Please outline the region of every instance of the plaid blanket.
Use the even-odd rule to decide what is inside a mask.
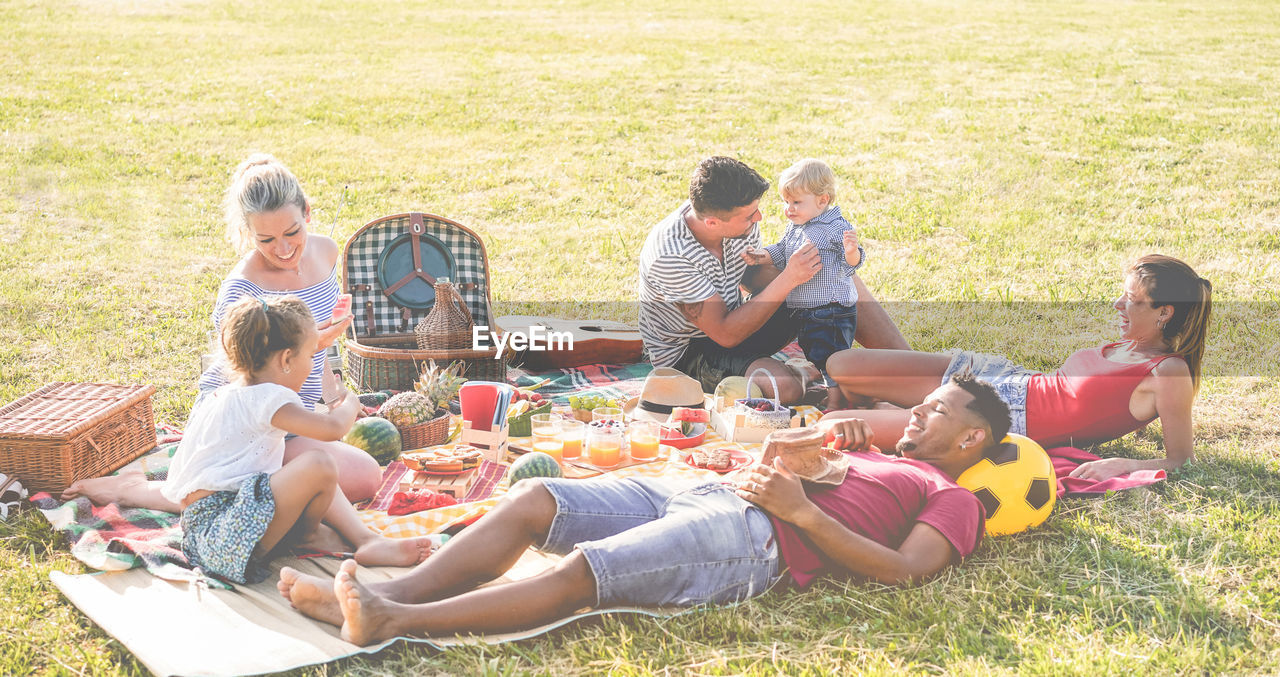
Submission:
[[[645,378],[653,368],[651,364],[640,363],[627,365],[591,365],[536,374],[516,368],[509,368],[508,379],[518,387],[527,387],[546,382],[537,390],[545,397],[551,397],[556,404],[567,404],[568,395],[597,395],[608,398],[627,399],[640,394]]]
[[[31,497],[31,501],[55,529],[67,538],[72,555],[88,566],[102,571],[119,571],[141,566],[161,579],[189,582],[200,582],[211,587],[230,588],[227,584],[211,579],[192,569],[181,549],[182,533],[179,526],[179,516],[172,513],[136,508],[122,508],[114,504],[96,507],[83,497],[64,502],[46,492],[41,492]],[[165,479],[172,456],[176,451],[181,434],[176,428],[162,426],[157,429],[157,448],[117,471],[116,474],[140,472],[150,481]]]

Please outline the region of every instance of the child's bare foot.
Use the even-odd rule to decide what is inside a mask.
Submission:
[[[342,562],[341,568],[333,583],[333,592],[342,615],[341,635],[344,640],[360,646],[366,646],[396,635],[391,626],[392,615],[388,613],[387,602],[360,584],[356,578],[356,563],[350,560]]]
[[[418,537],[399,539],[379,536],[359,546],[355,553],[355,561],[364,566],[412,566],[425,560],[431,553],[431,540],[427,537]]]
[[[94,505],[103,505],[121,502],[122,497],[136,493],[144,487],[147,481],[145,475],[141,473],[130,473],[123,475],[109,476],[79,480],[74,482],[65,489],[59,497],[65,501],[82,496],[88,498]]]
[[[339,626],[343,623],[342,613],[334,594],[334,587],[331,581],[302,573],[289,567],[283,567],[277,587],[282,596],[291,602],[292,606],[311,618]]]

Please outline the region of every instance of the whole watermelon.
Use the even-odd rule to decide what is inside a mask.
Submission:
[[[509,470],[509,482],[512,486],[525,479],[537,477],[550,478],[557,478],[562,476],[561,468],[553,457],[543,452],[531,452],[522,456],[513,462]]]
[[[397,459],[401,451],[401,438],[396,426],[386,419],[378,417],[367,417],[357,420],[352,428],[343,439],[343,441],[366,451],[378,461],[379,465],[384,466]]]

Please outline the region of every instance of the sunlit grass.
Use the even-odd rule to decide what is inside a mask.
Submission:
[[[1280,338],[1280,6],[1266,2],[949,2],[777,4],[586,3],[202,2],[193,0],[45,3],[20,0],[0,5],[0,386],[0,402],[57,379],[155,383],[158,416],[181,424],[189,406],[217,283],[235,259],[222,236],[217,207],[233,166],[251,151],[274,152],[299,174],[314,204],[313,230],[343,240],[371,218],[416,208],[471,225],[486,239],[497,309],[528,311],[549,300],[622,319],[634,319],[635,260],[648,228],[680,203],[692,167],[707,154],[735,154],[772,179],[799,157],[822,157],[837,170],[844,213],[859,226],[870,255],[863,275],[918,349],[968,347],[1004,353],[1032,366],[1049,369],[1075,349],[1115,337],[1109,308],[1126,262],[1152,250],[1183,257],[1215,284],[1218,309],[1196,410],[1198,463],[1153,489],[1061,504],[1050,524],[1030,535],[988,542],[969,562],[924,585],[899,590],[843,581],[668,620],[622,618],[586,621],[519,644],[431,653],[403,647],[310,673],[704,673],[1271,673],[1280,669],[1280,392],[1275,384]],[[0,529],[0,674],[133,674],[145,669],[55,593],[47,573],[80,570],[37,515],[28,510]],[[1164,453],[1157,426],[1100,448],[1100,453],[1153,457]],[[771,193],[764,201],[766,240],[782,233],[780,205]]]

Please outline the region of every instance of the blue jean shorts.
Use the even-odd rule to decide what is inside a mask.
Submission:
[[[827,381],[827,385],[835,385],[826,372],[826,363],[830,356],[836,352],[850,348],[853,344],[857,321],[857,307],[832,303],[820,307],[795,309],[793,316],[800,326],[797,340],[806,357],[820,369]]]
[[[597,581],[597,606],[635,605],[650,606],[716,604],[743,600],[764,593],[780,576],[780,556],[772,525],[765,513],[736,495],[728,484],[677,482],[656,478],[637,477],[620,479],[577,480],[551,479],[542,481],[557,503],[557,512],[541,550],[554,554],[567,554],[576,548],[583,553]]]
[[[1029,380],[1036,372],[1015,364],[1003,356],[967,351],[951,350],[952,359],[942,377],[942,383],[946,384],[953,375],[968,370],[977,378],[992,385],[1002,400],[1009,406],[1011,415],[1011,433],[1026,435],[1026,405]]]

